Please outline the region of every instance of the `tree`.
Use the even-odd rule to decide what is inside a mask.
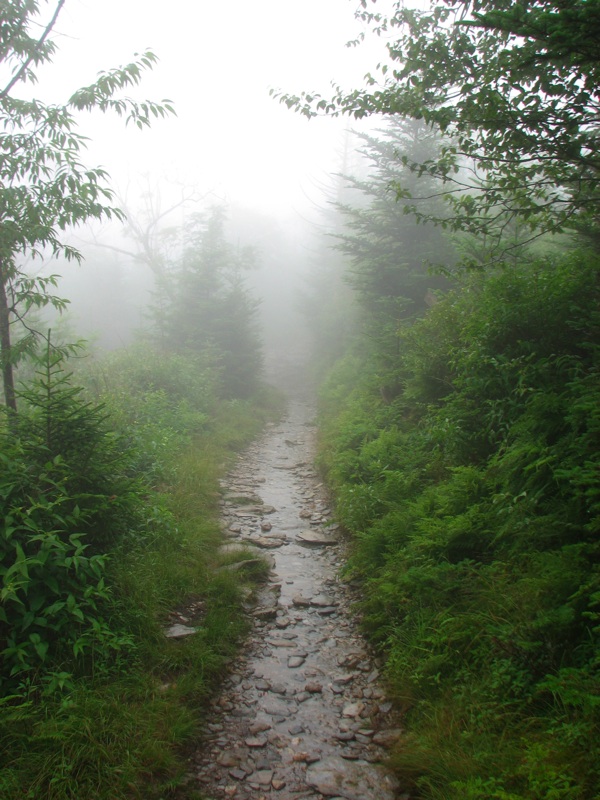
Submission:
[[[258,387],[262,366],[262,355],[257,320],[258,303],[251,296],[244,284],[243,271],[255,265],[255,254],[251,248],[235,249],[227,242],[224,229],[225,213],[222,207],[214,207],[207,216],[197,214],[190,220],[187,246],[184,252],[179,276],[167,304],[165,313],[159,321],[163,328],[163,339],[173,351],[187,350],[197,354],[211,352],[220,370],[222,392],[227,397],[247,397]]]
[[[391,117],[387,122],[387,127],[374,134],[358,134],[362,144],[362,153],[370,166],[365,178],[345,176],[349,187],[362,198],[362,203],[345,202],[336,204],[345,221],[344,231],[335,235],[336,247],[350,259],[353,265],[349,273],[349,282],[358,291],[361,303],[369,312],[382,311],[382,302],[387,304],[389,313],[397,319],[409,318],[423,311],[429,303],[430,290],[444,285],[444,280],[429,274],[429,265],[443,261],[450,267],[449,244],[443,232],[429,224],[418,225],[405,215],[404,205],[397,202],[397,188],[400,184],[415,195],[417,179],[400,159],[420,160],[429,156],[434,158],[439,146],[439,137],[424,123]],[[444,214],[439,199],[419,202],[419,212],[422,216]],[[419,183],[421,193],[435,195],[437,191],[436,180],[422,178]]]
[[[280,96],[281,101],[310,117],[320,113],[361,117],[377,114],[391,114],[422,119],[449,137],[436,158],[405,162],[415,174],[437,176],[444,184],[444,197],[451,212],[434,219],[443,225],[497,239],[502,252],[502,232],[517,219],[528,227],[531,239],[545,231],[557,231],[571,227],[595,228],[599,217],[600,181],[600,143],[597,130],[600,110],[600,62],[599,58],[600,6],[598,0],[448,0],[432,3],[429,10],[414,10],[397,1],[390,17],[368,11],[366,0],[362,0],[358,16],[382,35],[393,36],[387,44],[389,62],[381,64],[363,89],[347,92],[337,87],[331,99],[308,93]]]
[[[345,177],[350,190],[349,199],[336,205],[344,226],[334,235],[336,249],[343,253],[348,263],[346,279],[355,291],[362,314],[363,327],[368,339],[372,364],[377,364],[380,394],[389,401],[399,389],[397,372],[400,357],[401,330],[409,325],[435,301],[434,290],[448,287],[448,281],[442,276],[432,274],[431,265],[443,262],[449,269],[452,264],[452,247],[445,233],[428,222],[417,224],[414,218],[406,214],[404,204],[397,203],[397,186],[401,183],[412,190],[419,179],[423,195],[437,195],[436,182],[433,178],[418,178],[400,161],[403,155],[413,159],[434,156],[440,144],[439,137],[425,123],[391,117],[385,128],[373,134],[358,134],[362,144],[361,152],[366,160],[367,170],[365,177]],[[441,213],[439,198],[418,203],[421,215]]]
[[[120,95],[122,90],[139,84],[144,71],[153,67],[157,57],[149,50],[125,66],[102,73],[94,83],[75,92],[65,104],[49,105],[35,99],[25,100],[12,95],[19,84],[36,82],[36,68],[52,61],[56,47],[49,37],[65,1],[50,4],[51,16],[39,38],[31,34],[38,28],[46,3],[29,0],[15,0],[3,4],[0,10],[0,62],[11,70],[12,76],[0,94],[0,354],[6,406],[13,415],[17,408],[13,373],[15,364],[35,342],[37,334],[25,324],[25,316],[31,308],[52,305],[60,310],[66,302],[52,294],[57,277],[31,278],[19,263],[25,257],[61,256],[69,260],[82,260],[79,251],[64,241],[63,234],[67,229],[93,219],[123,218],[122,212],[113,205],[113,194],[106,184],[107,174],[102,168],[87,168],[80,160],[87,140],[77,129],[76,112],[84,110],[112,111],[142,129],[154,119],[173,112],[170,102],[137,101]],[[24,323],[27,333],[17,345],[11,341],[11,326],[17,321]]]

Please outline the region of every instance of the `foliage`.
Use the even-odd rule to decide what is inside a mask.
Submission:
[[[106,364],[79,364],[77,380],[87,388],[76,388],[64,369],[64,352],[47,347],[37,382],[24,390],[19,420],[21,434],[2,437],[0,484],[5,524],[2,529],[0,628],[9,641],[3,653],[0,746],[5,767],[0,774],[0,793],[7,799],[44,796],[64,800],[90,795],[100,798],[163,797],[180,784],[186,770],[179,749],[195,735],[204,704],[237,647],[246,625],[240,610],[239,573],[219,572],[218,481],[235,449],[247,442],[281,407],[276,398],[264,396],[255,401],[217,401],[217,376],[206,366],[179,356],[165,356],[140,346],[130,352],[110,355]],[[163,630],[175,609],[188,609],[199,632],[184,642],[165,639]],[[104,495],[121,482],[120,496]],[[105,533],[100,553],[97,532]],[[118,512],[112,521],[106,518],[113,508]]]
[[[598,518],[600,492],[598,454],[598,258],[582,251],[557,258],[465,277],[463,286],[439,301],[425,317],[403,330],[396,377],[402,390],[391,404],[383,402],[373,377],[373,358],[357,363],[355,356],[332,373],[323,400],[322,464],[336,493],[337,518],[353,534],[353,553],[348,572],[363,581],[362,611],[366,631],[386,656],[386,676],[400,704],[408,711],[407,733],[393,757],[402,776],[429,798],[511,798],[565,797],[590,800],[599,794],[597,725],[598,721]]]
[[[68,260],[80,260],[80,253],[63,239],[64,230],[93,219],[122,218],[121,212],[111,204],[113,195],[106,185],[107,174],[103,169],[85,167],[80,159],[87,140],[77,129],[76,112],[83,110],[111,111],[142,128],[148,125],[152,119],[173,112],[170,103],[140,102],[118,95],[121,91],[140,82],[143,72],[154,65],[157,57],[150,51],[142,54],[132,63],[100,75],[95,83],[74,93],[66,103],[51,106],[36,99],[24,100],[10,93],[22,82],[36,83],[35,69],[52,60],[56,47],[48,37],[65,1],[57,2],[52,17],[38,40],[33,34],[39,27],[44,8],[38,1],[18,0],[2,7],[2,43],[0,61],[12,71],[12,77],[0,93],[0,218],[0,351],[6,406],[16,411],[13,367],[24,351],[30,351],[37,333],[29,327],[24,340],[15,348],[11,342],[11,326],[18,320],[22,321],[30,309],[52,305],[61,311],[66,303],[51,293],[57,279],[29,276],[18,261],[24,257],[62,256]]]
[[[420,119],[449,136],[438,155],[424,159],[403,159],[416,176],[434,176],[445,184],[446,214],[432,216],[445,226],[487,237],[505,251],[502,235],[507,225],[517,222],[533,236],[568,226],[595,226],[598,215],[598,147],[596,119],[600,100],[598,66],[598,2],[565,3],[551,0],[524,0],[518,3],[493,0],[446,0],[421,10],[396,1],[390,16],[368,10],[364,0],[357,15],[387,40],[387,59],[367,80],[367,87],[349,92],[338,88],[331,99],[312,93],[280,96],[281,101],[310,117],[318,113],[347,114],[359,118],[375,114],[391,114]],[[401,195],[411,197],[410,187],[401,186]]]
[[[130,643],[130,638],[108,624],[109,594],[105,584],[106,548],[131,526],[138,509],[133,482],[124,475],[128,457],[119,440],[106,430],[102,408],[80,398],[82,390],[71,386],[63,368],[65,352],[53,349],[49,343],[36,382],[21,394],[27,406],[10,436],[4,431],[1,444],[2,550],[0,559],[1,589],[0,623],[5,646],[2,652],[4,665],[0,683],[3,693],[42,681],[50,691],[66,684],[77,670],[98,672],[112,660],[113,652]]]
[[[383,317],[389,303],[389,314],[399,319],[411,318],[427,308],[426,296],[431,289],[441,288],[445,285],[439,276],[428,275],[428,266],[443,261],[445,266],[450,266],[449,243],[441,231],[430,224],[418,225],[405,214],[403,206],[397,202],[396,186],[406,182],[414,188],[417,180],[399,159],[405,155],[413,160],[434,157],[440,142],[427,126],[414,121],[391,117],[387,121],[386,127],[375,134],[360,134],[361,152],[367,160],[367,175],[362,178],[346,176],[345,180],[358,198],[356,202],[341,202],[336,204],[345,224],[342,232],[334,234],[337,248],[346,255],[349,266],[347,278],[357,292],[360,301],[375,318]],[[434,197],[439,186],[433,180],[419,183],[419,190]],[[426,204],[431,211],[440,202],[430,199]]]
[[[345,278],[355,292],[356,299],[361,309],[364,334],[373,342],[372,354],[380,369],[380,390],[388,403],[398,390],[395,377],[400,350],[400,331],[407,321],[415,318],[435,301],[435,292],[447,287],[449,282],[443,277],[432,273],[432,264],[443,262],[450,269],[452,260],[451,244],[441,230],[430,224],[419,224],[408,216],[397,200],[397,184],[406,181],[414,187],[416,179],[399,160],[400,156],[409,155],[413,158],[435,153],[440,142],[426,126],[414,121],[390,118],[385,128],[374,135],[364,134],[359,137],[369,170],[365,178],[345,177],[351,199],[335,204],[342,223],[341,229],[332,234],[336,249],[345,254],[348,264]],[[422,212],[440,205],[436,198],[436,182],[432,180],[420,189],[430,198],[420,205]]]

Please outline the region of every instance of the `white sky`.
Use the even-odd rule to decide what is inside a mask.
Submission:
[[[146,172],[156,180],[179,181],[265,213],[281,215],[303,210],[318,193],[317,187],[328,170],[338,170],[343,128],[351,123],[327,119],[308,120],[278,104],[268,93],[271,86],[294,92],[318,89],[327,96],[331,80],[353,88],[361,85],[364,74],[375,67],[381,52],[375,44],[350,49],[344,45],[361,30],[354,16],[357,0],[165,0],[68,0],[55,29],[59,52],[37,91],[56,100],[65,98],[74,90],[93,81],[98,72],[130,61],[133,54],[150,47],[161,58],[153,72],[147,74],[136,96],[173,100],[179,116],[155,123],[150,131],[125,130],[123,121],[95,116],[82,122],[82,130],[93,139],[88,156],[90,165],[103,164],[122,192]]]

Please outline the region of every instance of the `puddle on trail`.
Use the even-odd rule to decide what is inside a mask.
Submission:
[[[232,797],[236,800],[319,800],[332,797],[350,800],[390,800],[401,797],[396,781],[381,765],[387,745],[400,734],[391,718],[391,707],[378,683],[379,672],[355,629],[348,608],[351,599],[345,586],[336,578],[343,554],[334,527],[327,525],[329,511],[325,493],[312,466],[314,447],[313,409],[308,401],[294,400],[283,422],[270,426],[264,435],[246,452],[224,484],[223,524],[231,551],[245,542],[273,561],[270,579],[258,593],[258,603],[248,609],[254,620],[254,630],[214,706],[204,736],[204,746],[192,759],[192,772],[202,795],[213,800]]]

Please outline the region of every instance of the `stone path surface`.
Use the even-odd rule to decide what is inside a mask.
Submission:
[[[322,800],[326,798],[353,800],[408,800],[383,764],[387,747],[400,733],[392,717],[392,708],[379,684],[379,672],[356,629],[348,608],[352,599],[347,588],[336,576],[342,561],[342,547],[334,525],[330,525],[326,494],[312,466],[314,446],[313,410],[309,402],[295,400],[283,422],[272,426],[242,457],[224,485],[223,526],[228,539],[224,552],[235,552],[242,547],[255,548],[258,556],[268,559],[272,568],[268,581],[248,603],[248,612],[253,618],[254,630],[214,706],[201,749],[193,759],[193,773],[202,796],[212,799],[231,798],[238,800]]]

